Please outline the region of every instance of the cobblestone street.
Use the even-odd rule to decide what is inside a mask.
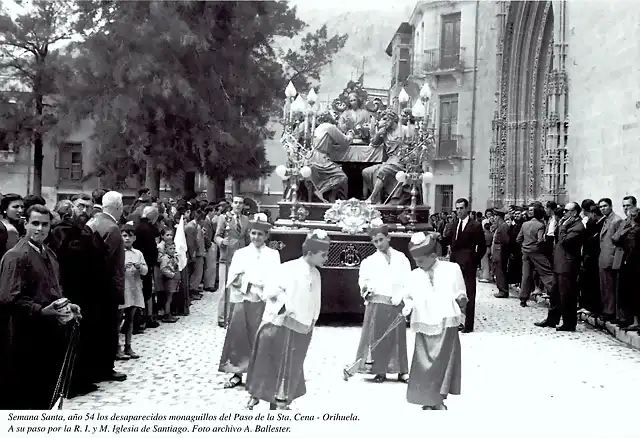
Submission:
[[[544,406],[544,410],[569,408],[576,411],[593,408],[594,400],[625,400],[627,395],[640,393],[640,352],[630,349],[607,335],[583,325],[574,333],[562,333],[533,326],[534,321],[545,319],[546,308],[533,304],[523,310],[516,299],[494,299],[492,285],[478,284],[476,333],[461,335],[463,352],[462,395],[451,397],[448,403],[450,410],[470,411],[489,402],[497,408],[506,404],[520,406],[527,411]],[[177,324],[168,324],[134,337],[134,348],[143,358],[119,363],[119,369],[128,374],[128,381],[121,383],[102,383],[100,391],[68,401],[65,407],[71,409],[136,408],[151,409],[172,407],[191,410],[218,409],[234,410],[244,408],[248,394],[240,387],[230,390],[221,389],[227,377],[217,372],[225,331],[216,326],[216,294],[206,294],[203,300],[194,304],[191,316],[182,318]],[[406,385],[392,381],[381,384],[369,383],[365,377],[356,375],[348,383],[342,380],[342,367],[353,361],[359,338],[360,327],[322,327],[316,327],[305,366],[308,394],[294,403],[294,407],[302,410],[321,407],[332,412],[344,411],[357,406],[374,410],[397,403],[405,403]],[[409,334],[409,360],[413,349],[413,335]],[[269,406],[263,403],[255,410],[266,410]],[[419,409],[408,405],[406,409]]]

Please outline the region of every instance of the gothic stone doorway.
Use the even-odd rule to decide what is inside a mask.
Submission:
[[[497,118],[494,122],[494,144],[492,150],[492,196],[494,205],[524,204],[540,198],[542,194],[542,163],[545,153],[547,109],[548,105],[547,82],[553,56],[553,10],[551,1],[515,1],[501,3],[504,25],[501,37],[502,57],[500,69]]]

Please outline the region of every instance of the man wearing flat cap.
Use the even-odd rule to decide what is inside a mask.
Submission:
[[[491,249],[491,255],[498,294],[493,295],[497,298],[509,298],[509,287],[507,279],[507,273],[509,257],[509,248],[510,240],[509,231],[510,227],[505,221],[505,217],[508,212],[503,208],[497,208],[492,210],[494,214],[494,220],[495,232],[493,238]]]
[[[366,307],[361,337],[356,357],[366,359],[361,361],[357,372],[375,375],[373,381],[377,383],[385,382],[387,374],[398,374],[398,380],[407,383],[409,378],[406,339],[406,324],[400,324],[390,333],[384,336],[387,331],[401,312],[400,304],[402,300],[404,282],[411,269],[410,260],[402,253],[390,247],[389,227],[379,219],[373,219],[368,233],[377,251],[362,261],[359,270],[359,285]],[[372,349],[374,343],[380,342]]]
[[[438,260],[437,253],[439,245],[435,233],[413,233],[409,246],[409,250],[417,266],[409,275],[405,284],[404,306],[401,314],[406,316],[411,315],[411,328],[416,333],[413,359],[411,365],[407,397],[409,403],[422,405],[423,410],[447,410],[443,402],[449,394],[460,395],[461,377],[461,349],[458,326],[464,321],[464,313],[468,301],[465,283],[461,269],[457,263]]]

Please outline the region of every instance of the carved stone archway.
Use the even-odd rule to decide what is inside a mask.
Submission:
[[[565,138],[558,134],[558,130],[566,134],[565,117],[558,118],[556,83],[558,78],[554,49],[554,8],[551,1],[515,1],[500,2],[499,27],[498,67],[499,75],[493,126],[494,136],[491,151],[492,204],[498,206],[529,203],[533,200],[552,199],[558,198],[559,187],[551,187],[550,160],[557,169],[558,148],[551,139],[560,139],[566,144]],[[561,50],[563,54],[566,46],[563,42]]]

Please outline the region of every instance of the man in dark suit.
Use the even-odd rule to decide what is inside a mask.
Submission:
[[[498,289],[498,293],[494,295],[497,298],[509,298],[509,286],[507,278],[508,260],[509,262],[510,229],[509,225],[505,222],[505,217],[507,213],[506,208],[492,210],[495,229],[492,243],[491,254],[491,261],[493,265],[493,272],[495,276],[496,285]]]
[[[450,261],[458,264],[462,271],[464,278],[467,294],[469,300],[466,307],[465,317],[465,322],[462,332],[467,333],[472,332],[474,328],[476,289],[476,275],[477,269],[486,251],[486,244],[483,230],[481,224],[469,216],[469,203],[467,199],[460,198],[455,203],[457,217],[452,227],[446,232],[442,239],[444,244],[450,246],[451,250]]]
[[[124,207],[121,193],[109,191],[102,198],[102,211],[97,213],[87,224],[92,231],[100,236],[104,242],[106,254],[103,271],[106,278],[99,278],[95,280],[106,286],[107,292],[104,303],[100,306],[101,310],[101,342],[98,344],[103,346],[101,358],[97,360],[99,367],[97,380],[102,381],[126,381],[126,375],[115,371],[114,365],[118,348],[120,322],[118,314],[118,306],[124,303],[124,280],[125,270],[124,266],[125,258],[124,244],[118,224],[118,220],[122,215]]]
[[[618,229],[623,223],[622,218],[613,212],[611,199],[607,198],[603,198],[599,200],[598,205],[605,219],[600,234],[600,251],[598,263],[599,263],[600,285],[602,308],[602,318],[606,321],[615,321],[617,308],[616,303],[617,272],[614,268],[614,262],[616,247],[612,240]]]
[[[242,214],[245,205],[243,196],[234,196],[233,198],[231,211],[225,214],[219,216],[216,228],[215,237],[215,242],[220,249],[219,268],[220,266],[219,288],[220,294],[218,306],[218,326],[225,327],[230,315],[229,306],[226,292],[226,273],[235,251],[246,246],[250,242],[249,231],[249,221],[247,217]]]
[[[559,324],[561,317],[563,324],[556,329],[560,331],[575,331],[577,323],[578,277],[580,271],[582,250],[585,234],[585,228],[580,216],[581,208],[577,203],[571,202],[565,206],[566,211],[563,218],[558,225],[557,242],[554,247],[553,260],[553,267],[555,286],[551,291],[550,298],[550,304],[546,320],[534,324],[540,327],[554,327]]]

